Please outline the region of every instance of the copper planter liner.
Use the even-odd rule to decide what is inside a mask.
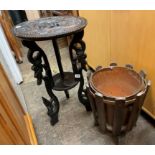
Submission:
[[[93,74],[91,81],[90,81],[93,87],[94,88],[105,96],[110,97],[127,97],[135,95],[137,93],[144,88],[144,82],[138,73],[137,73],[133,70],[123,67],[114,67],[112,68],[105,68],[98,71]]]
[[[126,67],[119,67],[115,65],[116,66],[111,66],[107,68],[101,68],[101,67],[94,72],[91,76],[89,80],[89,85],[87,88],[87,92],[92,108],[94,116],[95,122],[95,124],[98,124],[102,132],[110,131],[115,136],[118,138],[121,134],[131,130],[136,123],[139,113],[144,102],[145,97],[147,92],[150,85],[150,81],[146,80],[144,72],[142,71],[138,73],[132,69],[132,67],[127,65]]]

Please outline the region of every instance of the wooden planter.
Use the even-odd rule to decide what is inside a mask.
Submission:
[[[98,124],[101,131],[104,132],[109,131],[111,132],[113,136],[118,138],[121,134],[131,130],[136,123],[139,114],[141,109],[150,84],[150,81],[146,80],[144,72],[142,70],[138,75],[138,73],[134,71],[131,65],[126,65],[126,67],[118,67],[117,64],[113,63],[108,68],[104,68],[100,67],[93,73],[89,79],[89,85],[87,88],[87,92],[92,108],[94,116],[95,124],[97,125]]]

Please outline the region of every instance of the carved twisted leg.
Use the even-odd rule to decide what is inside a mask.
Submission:
[[[54,125],[58,122],[59,103],[59,102],[57,98],[54,94],[52,90],[52,89],[54,86],[54,82],[52,76],[52,74],[50,68],[49,63],[45,54],[43,50],[33,41],[29,41],[23,40],[22,42],[25,47],[29,48],[28,55],[27,55],[29,62],[33,64],[31,69],[34,71],[34,77],[37,78],[37,85],[39,85],[42,83],[42,79],[43,80],[48,94],[50,98],[50,100],[45,99],[47,98],[42,97],[44,105],[46,106],[48,111],[48,115],[50,116],[51,120],[51,124]]]
[[[87,66],[86,57],[87,57],[85,53],[84,52],[86,47],[85,46],[84,40],[83,42],[82,40],[84,33],[84,31],[79,31],[81,32],[76,33],[73,38],[70,44],[69,48],[70,56],[72,64],[72,68],[75,75],[76,81],[77,79],[80,83],[79,89],[78,92],[78,96],[79,100],[85,107],[87,111],[91,111],[91,108],[86,91],[86,89],[84,89],[84,80],[82,71],[84,70],[87,71],[87,69],[86,64]]]

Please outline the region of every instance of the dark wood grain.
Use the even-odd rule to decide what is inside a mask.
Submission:
[[[124,110],[125,102],[125,98],[123,99],[118,99],[116,100],[114,110],[115,108],[114,112],[113,125],[113,132],[112,130],[113,134],[113,135],[118,136],[119,136],[121,132],[121,128],[123,124]]]
[[[99,115],[98,119],[99,123],[99,126],[102,132],[105,132],[106,130],[106,117],[105,106],[103,101],[103,97],[102,94],[96,93],[95,96],[96,105],[98,114]]]
[[[58,38],[78,32],[83,30],[87,24],[87,22],[85,18],[72,16],[52,16],[54,17],[41,18],[36,20],[28,21],[21,23],[15,26],[15,27],[13,30],[14,33],[17,37],[28,40],[48,40],[54,38]]]

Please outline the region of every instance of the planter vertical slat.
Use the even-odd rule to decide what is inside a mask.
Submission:
[[[116,106],[114,108],[114,112],[113,127],[113,132],[112,130],[113,134],[113,135],[117,136],[120,135],[121,131],[121,128],[123,124],[123,110],[124,112],[123,108],[125,104],[125,99],[117,99],[114,106]]]
[[[142,106],[143,104],[148,91],[151,84],[151,83],[149,80],[147,83],[146,89],[144,90],[142,95],[139,101],[139,110],[138,110],[136,118],[134,122],[134,124],[135,126],[139,115],[142,108]]]
[[[98,118],[99,126],[101,130],[101,131],[105,132],[106,130],[106,119],[105,110],[105,106],[103,100],[103,95],[99,93],[95,93],[95,100],[98,114]]]
[[[132,109],[131,114],[129,118],[129,120],[127,126],[127,130],[130,131],[135,124],[134,123],[136,119],[138,116],[137,114],[139,110],[139,105],[141,97],[142,96],[136,96],[136,100],[134,104],[132,105]]]

